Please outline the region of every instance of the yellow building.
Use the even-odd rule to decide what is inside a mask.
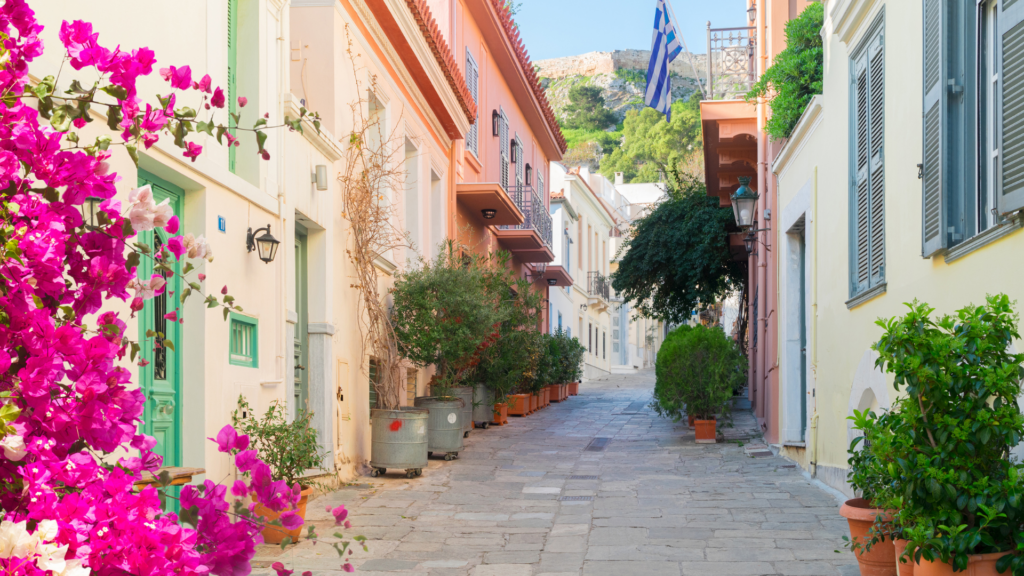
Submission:
[[[814,98],[770,167],[777,179],[779,212],[770,221],[777,240],[779,323],[780,449],[826,483],[849,494],[846,482],[847,451],[852,435],[848,417],[854,409],[886,408],[895,396],[891,378],[874,367],[877,356],[869,347],[882,335],[874,320],[904,314],[906,302],[916,299],[929,303],[941,314],[984,301],[986,294],[1003,292],[1024,304],[1024,274],[1016,264],[1024,247],[1019,210],[1024,206],[1024,173],[1020,169],[1024,147],[1024,88],[1019,63],[1024,56],[1024,5],[997,0],[965,3],[946,0],[828,0],[825,4],[823,93]]]

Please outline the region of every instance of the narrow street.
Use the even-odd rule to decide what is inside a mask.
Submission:
[[[457,461],[432,460],[422,477],[410,480],[396,474],[345,488],[310,502],[308,516],[323,536],[333,533],[325,505],[346,504],[354,527],[345,536],[366,535],[370,552],[359,550],[352,557],[358,573],[470,576],[641,576],[738,575],[858,575],[854,556],[841,547],[847,530],[835,499],[806,480],[794,465],[774,456],[752,435],[756,425],[748,410],[734,411],[734,427],[724,429],[731,441],[710,445],[696,445],[693,430],[656,416],[648,407],[654,383],[653,370],[581,385],[581,394],[526,418],[511,417],[508,426],[473,431]],[[304,542],[285,550],[263,545],[256,555],[256,571],[267,573],[270,563],[280,560],[297,572],[312,570],[316,574],[341,573],[336,554],[329,546]]]

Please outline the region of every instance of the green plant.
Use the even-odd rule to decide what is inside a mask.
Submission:
[[[909,541],[915,557],[952,562],[956,571],[967,569],[968,555],[1024,549],[1024,499],[1021,464],[1010,459],[1010,449],[1024,439],[1024,418],[1016,400],[1021,395],[1024,355],[1008,352],[1013,342],[1019,339],[1018,318],[1007,295],[989,296],[985,305],[965,307],[952,316],[932,317],[933,308],[914,300],[905,316],[878,320],[885,333],[873,347],[880,355],[875,365],[893,375],[895,389],[907,394],[883,425],[890,435],[892,460],[885,468],[892,486],[879,490],[881,505],[901,508],[894,522]],[[1024,575],[1024,556],[1012,555],[1000,559],[997,568]]]
[[[302,478],[309,470],[323,470],[326,452],[321,452],[316,430],[309,426],[313,413],[301,411],[293,420],[289,421],[286,405],[278,401],[273,401],[262,418],[258,418],[244,397],[240,395],[235,409],[232,414],[232,424],[241,433],[249,436],[251,449],[255,450],[260,458],[270,467],[273,477],[278,480],[283,480],[291,487],[297,482],[304,486],[309,486],[315,484]]]
[[[432,394],[443,399],[453,398],[450,388],[460,385],[474,364],[479,353],[492,331],[498,315],[487,294],[484,272],[473,259],[456,253],[454,242],[450,240],[442,245],[433,261],[399,274],[392,291],[394,301],[391,318],[401,354],[420,366],[435,365],[437,370],[432,386]]]
[[[641,91],[645,91],[647,82],[645,70],[637,69],[629,69],[621,68],[614,71],[615,76],[630,85]]]
[[[703,181],[695,176],[676,173],[666,199],[636,221],[624,241],[619,269],[612,275],[612,285],[616,292],[624,297],[640,315],[659,318],[672,322],[683,322],[689,319],[692,310],[717,302],[729,292],[736,290],[746,279],[745,264],[733,260],[728,249],[727,233],[734,220],[731,209],[720,207],[717,197],[708,197]]]
[[[557,375],[556,382],[561,384],[579,382],[582,376],[584,355],[587,350],[576,337],[570,337],[566,331],[558,330],[553,336],[554,341],[559,350],[559,363],[556,371]]]
[[[564,109],[565,119],[563,123],[569,129],[603,130],[618,123],[614,112],[605,107],[605,101],[600,87],[583,84],[577,84],[570,88],[568,93],[569,105]]]
[[[620,145],[613,147],[604,146],[604,155],[601,160],[600,173],[614,181],[616,172],[622,172],[626,183],[641,182],[660,182],[666,179],[673,169],[677,169],[695,155],[699,155],[703,145],[699,98],[691,96],[688,100],[675,100],[672,105],[671,122],[667,122],[664,114],[648,107],[626,112],[619,135]]]
[[[789,137],[810,100],[814,95],[822,93],[823,81],[823,56],[822,39],[820,34],[824,18],[824,3],[816,2],[808,5],[798,17],[788,22],[785,27],[786,48],[776,56],[772,65],[768,68],[746,96],[748,100],[764,97],[768,98],[771,114],[765,126],[766,131],[775,141]]]
[[[536,372],[535,378],[541,386],[545,386],[553,384],[560,384],[561,370],[561,357],[562,351],[558,341],[553,334],[544,333],[539,335],[541,352]]]
[[[726,411],[737,379],[742,379],[745,362],[734,342],[719,329],[697,326],[690,329],[682,330],[676,336],[666,339],[659,350],[656,362],[656,382],[652,407],[661,415],[680,421],[685,414],[706,420]]]

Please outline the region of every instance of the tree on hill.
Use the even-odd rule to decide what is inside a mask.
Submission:
[[[688,101],[676,100],[672,106],[672,122],[666,122],[665,115],[647,106],[640,111],[632,110],[627,113],[623,125],[623,141],[620,147],[605,155],[601,162],[601,173],[612,181],[616,172],[624,172],[625,182],[658,182],[689,157],[702,149],[702,138],[699,103],[699,98],[691,97]]]
[[[600,87],[578,84],[571,87],[568,94],[569,104],[565,109],[565,116],[564,127],[571,129],[584,130],[603,130],[618,123],[614,112],[605,107],[605,101]]]
[[[619,268],[612,276],[612,286],[640,315],[677,323],[686,320],[694,309],[713,304],[742,285],[745,277],[744,263],[732,261],[727,245],[727,227],[733,220],[731,208],[719,206],[718,197],[708,197],[702,179],[671,170],[668,197],[635,223],[631,233],[625,240]]]

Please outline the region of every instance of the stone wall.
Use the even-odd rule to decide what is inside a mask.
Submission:
[[[632,69],[647,70],[650,58],[650,50],[617,50],[612,52],[593,52],[582,55],[535,61],[534,65],[540,67],[539,76],[554,79],[575,76],[594,76],[602,74],[612,74],[619,69]],[[686,77],[692,77],[693,73],[690,63],[691,55],[699,77],[706,77],[706,55],[682,53],[670,66],[671,71]]]

